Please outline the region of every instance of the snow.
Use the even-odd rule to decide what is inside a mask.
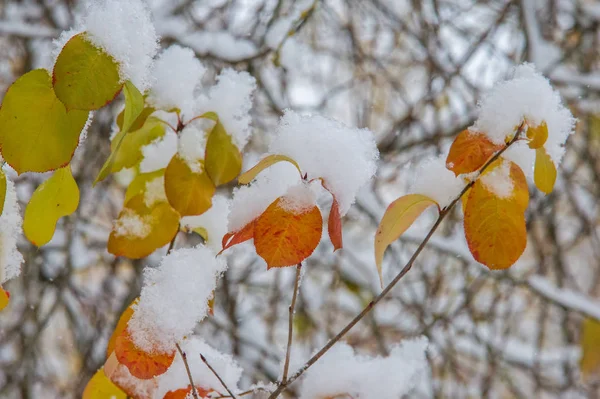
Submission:
[[[553,90],[548,80],[536,71],[532,64],[523,64],[514,69],[512,79],[497,84],[482,100],[479,105],[479,116],[472,129],[485,133],[493,142],[500,144],[504,142],[506,137],[514,133],[524,118],[530,126],[537,126],[545,121],[548,128],[548,139],[544,147],[557,166],[560,162],[564,153],[564,144],[567,138],[573,131],[575,120],[569,110],[565,108],[558,92]]]
[[[194,116],[203,114],[211,111],[217,114],[227,133],[232,136],[233,142],[241,151],[246,144],[251,133],[251,118],[249,113],[252,107],[252,100],[253,94],[256,89],[256,82],[254,78],[246,72],[238,72],[229,68],[225,68],[217,78],[217,83],[209,89],[208,93],[199,96],[195,109]]]
[[[21,265],[23,262],[23,255],[18,251],[17,244],[18,237],[22,234],[22,219],[20,212],[16,193],[14,183],[6,177],[6,193],[3,210],[0,219],[0,284],[1,284],[19,275],[21,271]]]
[[[223,386],[214,374],[201,359],[200,354],[202,354],[210,365],[223,380],[232,391],[238,391],[238,383],[242,374],[242,370],[239,365],[235,362],[231,356],[221,353],[206,343],[199,336],[192,336],[181,344],[182,351],[186,354],[188,363],[192,376],[195,385],[207,390],[214,390],[223,394],[227,394]],[[189,387],[189,381],[184,363],[178,354],[173,363],[167,372],[159,377],[159,384],[153,398],[162,399],[167,392]]]
[[[141,238],[145,237],[151,232],[151,227],[147,216],[143,217],[139,215],[134,211],[132,209],[124,208],[121,214],[114,224],[113,230],[116,236],[123,236]]]
[[[511,161],[521,168],[525,175],[529,180],[533,180],[533,176],[535,157],[536,152],[530,149],[527,142],[523,141],[519,141],[512,144],[501,156],[505,159]]]
[[[507,198],[511,196],[513,192],[514,186],[510,173],[511,166],[510,161],[504,160],[501,164],[490,171],[483,174],[480,178],[482,184],[489,190],[500,198]]]
[[[199,173],[201,169],[198,161],[204,159],[208,132],[211,130],[214,125],[214,121],[207,119],[198,119],[187,124],[185,128],[179,133],[178,148],[178,154],[194,172]]]
[[[415,175],[415,180],[410,191],[412,193],[424,195],[432,199],[438,203],[441,208],[448,206],[460,193],[466,184],[460,177],[456,177],[453,172],[447,169],[445,163],[445,157],[432,157],[425,160],[417,165]]]
[[[283,209],[296,214],[301,214],[306,212],[315,206],[317,198],[319,186],[320,185],[317,181],[310,183],[302,181],[294,186],[289,187],[286,193],[282,198],[280,205]]]
[[[269,153],[289,156],[296,161],[304,173],[308,174],[308,179],[323,178],[339,202],[341,216],[345,215],[354,202],[356,194],[371,178],[376,172],[376,162],[379,156],[372,132],[367,129],[361,129],[348,127],[337,121],[322,116],[314,115],[302,116],[292,111],[288,110],[281,119],[275,136],[269,148]]]
[[[164,175],[149,181],[145,183],[144,198],[144,202],[147,207],[152,207],[155,203],[159,202],[163,202],[167,201],[166,193],[164,186]]]
[[[181,219],[182,226],[191,229],[201,228],[205,229],[208,237],[206,245],[216,253],[218,253],[222,248],[222,238],[227,232],[227,220],[229,212],[229,201],[225,196],[217,194],[218,195],[213,196],[211,208],[203,214],[195,216],[186,216]]]
[[[255,180],[249,185],[239,187],[235,189],[231,206],[231,211],[228,218],[228,232],[236,232],[261,215],[268,206],[279,197],[285,195],[289,187],[293,186],[300,182],[300,177],[296,168],[288,162],[282,162],[275,164],[259,174]]]
[[[416,386],[419,381],[419,377],[429,368],[425,355],[428,344],[426,337],[421,337],[416,339],[406,340],[391,350],[389,357],[367,357],[355,354],[353,348],[344,343],[338,343],[327,352],[320,361],[314,364],[305,374],[300,391],[300,399],[318,399],[328,397],[334,397],[347,395],[354,398],[363,398],[394,399],[410,393]]]
[[[191,334],[197,322],[201,321],[208,313],[208,303],[216,286],[216,281],[220,274],[226,270],[226,264],[222,258],[216,258],[212,250],[202,245],[192,248],[178,249],[165,256],[157,268],[146,267],[143,272],[144,282],[138,304],[134,306],[134,313],[128,325],[128,329],[134,342],[138,347],[147,351],[170,352],[174,349],[174,344],[180,341],[186,336]]]
[[[258,52],[255,44],[249,40],[233,36],[229,31],[216,31],[212,32],[206,31],[198,31],[181,38],[181,42],[192,48],[201,55],[211,55],[225,61],[236,62],[255,56]]]
[[[149,10],[143,0],[130,0],[126,1],[118,0],[96,0],[89,3],[81,21],[81,30],[87,31],[92,42],[115,58],[120,64],[120,73],[122,80],[129,80],[142,92],[151,86],[150,70],[154,57],[159,47],[158,40]]]
[[[166,168],[173,156],[177,153],[178,141],[177,134],[169,129],[167,129],[162,137],[158,138],[141,148],[143,158],[140,164],[140,173],[147,173]]]
[[[180,109],[183,115],[187,115],[190,113],[194,103],[194,91],[196,87],[200,82],[206,70],[205,68],[195,56],[193,50],[176,45],[172,45],[161,52],[154,64],[152,75],[154,81],[147,100],[150,105],[157,109],[161,109],[166,111],[176,108]]]

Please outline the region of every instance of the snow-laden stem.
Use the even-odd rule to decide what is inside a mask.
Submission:
[[[418,257],[437,229],[445,218],[466,193],[475,183],[484,171],[512,145],[519,140],[525,125],[523,121],[517,129],[512,139],[499,151],[484,164],[479,171],[479,174],[465,186],[458,196],[446,207],[440,210],[439,215],[436,221],[425,237],[406,264],[390,283],[383,289],[381,293],[374,297],[368,305],[356,316],[335,336],[328,341],[326,345],[308,360],[305,365],[287,379],[285,378],[278,384],[277,388],[269,397],[269,399],[275,399],[293,382],[298,378],[310,367],[315,363],[335,344],[339,341],[381,301],[410,270]]]
[[[293,340],[293,322],[294,312],[301,273],[302,263],[299,263],[296,268],[296,274],[293,293],[291,304],[288,309],[289,309],[288,339],[287,346],[286,355],[285,359],[283,372],[282,377],[282,384],[286,384],[289,368],[289,364],[291,352],[291,348]]]
[[[177,349],[183,360],[191,387],[192,391],[191,391],[194,398],[195,399],[199,399],[199,398],[193,379],[187,360],[187,356],[185,352],[184,353],[179,345],[180,344],[176,344]]]
[[[200,354],[201,359],[216,377],[220,382],[225,389],[229,394],[231,398],[236,399],[236,397],[216,371],[202,354]]]

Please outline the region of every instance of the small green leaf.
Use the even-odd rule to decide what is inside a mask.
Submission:
[[[132,132],[127,132],[117,151],[117,143],[114,139],[111,143],[111,150],[115,153],[114,160],[111,170],[112,174],[124,168],[130,168],[138,164],[143,158],[142,148],[153,141],[165,135],[165,126],[159,120],[152,117],[148,119],[146,124],[142,128]]]
[[[46,172],[62,167],[69,163],[79,142],[79,136],[88,118],[88,112],[77,110],[67,111],[64,105],[56,97],[48,71],[44,69],[36,69],[25,74],[10,86],[4,98],[0,111],[0,146],[2,150],[2,155],[8,164],[16,170],[19,174],[25,172]]]
[[[132,132],[142,128],[148,118],[155,110],[154,108],[150,107],[145,107],[140,114],[135,120],[132,124],[128,131]],[[123,127],[124,112],[124,108],[118,115],[116,121],[118,126],[121,131]]]
[[[80,195],[78,187],[71,173],[70,165],[69,166],[56,170],[50,178],[37,187],[30,200],[26,208],[24,217],[23,228],[26,237],[34,244],[39,247],[49,242],[53,237],[57,222],[61,217],[69,215],[77,209]]]
[[[242,166],[242,156],[238,148],[233,143],[232,138],[225,130],[220,121],[216,117],[216,123],[208,136],[205,153],[205,168],[208,175],[216,186],[225,184],[233,180],[240,174]],[[213,113],[207,113],[204,117],[215,120],[216,115]]]
[[[119,66],[109,54],[93,45],[87,37],[86,33],[80,33],[71,38],[62,49],[56,61],[53,72],[53,85],[57,96],[67,109],[94,110],[101,108],[113,100],[121,89],[122,85],[119,74]]]

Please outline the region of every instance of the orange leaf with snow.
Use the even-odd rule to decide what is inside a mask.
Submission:
[[[114,350],[116,342],[117,337],[123,333],[127,327],[127,325],[134,312],[133,307],[139,300],[139,296],[124,310],[120,317],[110,338],[107,347],[107,357],[108,359]]]
[[[165,373],[171,365],[174,359],[175,353],[175,349],[170,353],[149,353],[137,347],[133,341],[129,333],[126,329],[116,338],[115,345],[115,353],[118,361],[127,367],[130,373],[135,377],[143,380],[152,378],[158,375]]]
[[[236,232],[230,233],[225,234],[222,240],[222,252],[230,247],[254,238],[254,229],[255,221],[252,221],[240,230]]]
[[[474,132],[467,130],[463,130],[455,139],[450,148],[446,163],[446,167],[457,175],[474,172],[483,166],[486,162],[494,153],[502,148],[502,145],[498,145],[489,140],[486,135],[478,132]]]
[[[342,228],[342,224],[338,201],[337,201],[334,196],[328,219],[328,231],[330,240],[334,247],[334,251],[343,248]]]
[[[192,396],[192,389],[191,385],[187,385],[189,387],[167,392],[163,398],[164,399],[185,399]],[[206,390],[200,387],[196,386],[196,391],[199,397],[203,398],[208,396],[212,391]]]
[[[306,207],[296,204],[294,199],[283,196],[275,200],[255,222],[254,231],[254,242],[257,254],[263,258],[267,263],[268,268],[290,266],[298,264],[312,254],[320,241],[322,233],[322,217],[317,205],[311,205]]]
[[[482,175],[471,188],[465,211],[464,228],[467,242],[470,250],[476,260],[491,269],[505,269],[513,265],[519,258],[525,249],[527,241],[527,237],[524,213],[529,198],[526,184],[520,180],[525,178],[515,170],[519,168],[511,162],[500,160],[492,165]]]
[[[388,246],[402,235],[427,208],[433,205],[437,205],[437,202],[426,196],[419,194],[408,194],[392,202],[388,207],[380,223],[375,236],[375,254],[376,262],[381,284],[383,287],[382,266],[383,256]]]
[[[107,246],[109,252],[117,256],[125,256],[132,259],[138,259],[148,256],[155,250],[169,243],[178,230],[180,216],[167,202],[160,202],[147,206],[143,195],[137,195],[128,201],[115,223],[109,237]]]

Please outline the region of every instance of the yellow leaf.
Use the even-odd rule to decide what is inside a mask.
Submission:
[[[215,118],[215,114],[206,115],[207,118],[215,120],[215,125],[208,136],[205,153],[205,169],[215,186],[219,186],[227,183],[233,180],[240,174],[242,165],[242,156],[239,150],[232,141],[232,137],[227,133],[219,120]]]
[[[146,121],[155,110],[154,108],[150,107],[144,107],[142,111],[139,115],[131,125],[129,129],[130,133],[139,129],[144,125]],[[120,130],[123,130],[123,124],[125,109],[123,109],[118,115],[116,119],[117,124]]]
[[[438,203],[426,196],[418,194],[410,194],[399,198],[389,205],[380,223],[375,236],[375,258],[381,284],[383,287],[382,266],[383,256],[388,246],[402,235],[414,222],[422,213],[425,209]]]
[[[544,120],[540,125],[534,127],[528,126],[527,132],[527,136],[530,140],[528,145],[532,149],[537,149],[543,146],[547,140],[548,136],[548,130],[547,125]]]
[[[10,294],[1,287],[0,288],[0,310],[2,310],[7,306],[9,302]]]
[[[287,161],[295,166],[302,177],[302,174],[300,168],[296,161],[289,157],[282,155],[273,154],[267,156],[260,161],[253,167],[238,177],[238,183],[243,184],[247,184],[251,182],[260,172],[276,163],[283,161]]]
[[[133,124],[140,115],[144,109],[144,99],[142,95],[136,87],[130,81],[126,81],[124,85],[125,107],[123,111],[124,112],[122,130],[130,131]]]
[[[118,136],[111,143],[111,150],[113,154],[113,163],[110,172],[114,173],[126,168],[130,168],[138,164],[143,158],[142,148],[153,141],[165,135],[165,126],[156,119],[151,117],[147,121],[142,128],[132,132],[128,132],[124,136],[121,142],[117,142]]]
[[[254,227],[254,243],[257,254],[265,260],[268,268],[290,266],[298,264],[312,254],[321,239],[323,222],[321,214],[317,206],[313,206],[305,210],[298,211],[286,209],[282,204],[284,197],[280,197],[272,203],[256,221]]]
[[[476,260],[491,269],[505,269],[513,265],[519,258],[526,247],[527,237],[522,199],[514,194],[509,197],[503,198],[488,189],[479,178],[475,183],[470,191],[465,211],[464,226],[467,242],[470,250]]]
[[[128,187],[126,191],[124,203],[128,203],[130,199],[140,194],[145,194],[147,188],[147,184],[153,182],[155,179],[163,177],[166,169],[161,169],[156,171],[147,173],[138,174],[131,182]],[[162,184],[164,185],[164,180]]]
[[[6,196],[7,186],[6,176],[3,170],[3,169],[0,168],[0,215],[2,214],[4,206]]]
[[[473,172],[481,168],[494,153],[502,148],[502,145],[495,144],[488,139],[487,136],[481,133],[464,130],[455,139],[450,148],[446,163],[446,167],[457,175]]]
[[[557,176],[557,171],[554,163],[543,147],[541,147],[536,149],[536,155],[534,171],[534,181],[537,188],[546,194],[552,192]]]
[[[165,191],[169,202],[173,208],[179,212],[181,216],[188,216],[199,215],[207,211],[212,206],[212,198],[216,189],[212,181],[204,170],[203,164],[199,161],[195,164],[196,171],[192,171],[187,162],[178,156],[174,156],[167,167],[165,173]]]
[[[0,144],[2,155],[8,164],[14,168],[19,174],[25,172],[47,172],[67,165],[71,159],[79,141],[79,136],[88,118],[88,111],[73,110],[68,112],[63,104],[59,101],[54,92],[50,76],[45,69],[36,69],[25,74],[12,84],[4,97],[0,111]]]
[[[587,379],[594,375],[600,375],[600,321],[589,318],[583,321],[580,343],[582,354],[580,361],[580,367],[583,378]]]
[[[134,312],[133,306],[139,302],[139,297],[134,299],[131,303],[124,311],[121,315],[109,340],[107,347],[107,360],[113,352],[115,347],[117,337],[124,332]]]
[[[26,236],[32,243],[39,247],[49,242],[53,237],[57,221],[62,217],[69,215],[77,209],[79,201],[79,190],[77,184],[72,176],[70,166],[56,170],[50,178],[37,187],[30,200],[26,208],[24,216],[23,229]]]
[[[120,91],[121,87],[118,65],[110,55],[101,49],[94,46],[87,37],[86,33],[81,33],[72,37],[64,46],[56,60],[53,72],[53,85],[57,96],[67,109],[90,110],[97,110],[112,101]]]
[[[180,215],[166,202],[157,202],[148,207],[145,203],[143,194],[134,197],[126,203],[114,225],[107,244],[108,252],[117,256],[125,256],[132,259],[138,259],[148,256],[155,250],[169,243],[178,230]]]
[[[104,371],[101,367],[90,380],[86,386],[83,393],[82,399],[126,399],[127,395],[106,376]]]

